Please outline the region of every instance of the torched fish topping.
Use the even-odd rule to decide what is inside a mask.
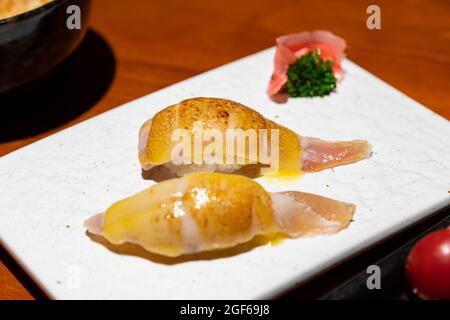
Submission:
[[[297,237],[318,234],[327,234],[334,233],[348,226],[355,210],[354,205],[314,195],[298,192],[269,193],[259,184],[244,176],[218,173],[192,173],[178,179],[168,180],[155,185],[140,193],[115,203],[103,214],[95,216],[86,222],[89,231],[102,236],[115,245],[130,243],[138,244],[149,252],[171,257],[233,247],[238,244],[247,242],[258,235],[268,235],[279,233],[289,237]]]
[[[203,130],[214,130],[226,137],[229,130],[241,130],[245,132],[252,130],[259,132],[266,132],[264,139],[257,135],[258,140],[255,144],[256,163],[265,166],[271,166],[274,160],[278,160],[276,168],[277,172],[270,172],[270,175],[289,176],[299,175],[303,172],[315,172],[367,158],[371,152],[370,144],[362,140],[357,140],[345,142],[332,142],[301,136],[291,130],[265,118],[254,110],[239,103],[229,100],[217,98],[192,98],[168,107],[158,113],[142,125],[139,136],[139,159],[143,169],[148,170],[155,166],[162,165],[170,166],[172,170],[180,176],[189,171],[186,167],[173,165],[173,151],[177,142],[173,140],[173,133],[178,129],[183,129],[187,131],[191,141],[195,141],[196,127],[199,123]],[[209,171],[222,171],[229,172],[230,164],[224,162],[214,166],[202,167]],[[251,157],[251,146],[246,144],[245,160],[244,164],[250,163]],[[228,150],[223,150],[224,159]],[[240,168],[238,163],[233,168]],[[194,163],[190,169],[195,170]],[[273,140],[277,138],[277,143]]]

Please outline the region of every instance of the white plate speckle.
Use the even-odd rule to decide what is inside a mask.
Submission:
[[[270,101],[264,92],[271,73],[274,50],[269,49],[164,89],[49,137],[0,159],[0,241],[51,297],[62,299],[109,299],[116,298],[157,299],[264,298],[271,297],[304,281],[318,273],[450,204],[450,123],[394,89],[349,61],[345,61],[346,79],[338,86],[338,92],[324,98],[308,99],[291,99],[287,104],[279,105]],[[288,189],[310,192],[358,204],[355,220],[350,227],[337,235],[289,240],[275,247],[259,247],[239,255],[212,260],[192,261],[168,265],[138,257],[113,253],[86,236],[83,221],[93,214],[104,210],[115,201],[148,187],[154,182],[143,180],[137,158],[137,136],[140,125],[159,110],[183,99],[197,96],[224,97],[243,103],[303,135],[337,140],[366,139],[374,146],[373,158],[358,163],[308,175],[291,185]],[[287,189],[259,180],[269,191]]]

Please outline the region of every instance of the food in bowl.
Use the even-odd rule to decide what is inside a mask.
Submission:
[[[33,10],[4,19],[0,18],[0,94],[2,94],[38,79],[48,73],[79,46],[88,28],[88,21],[90,0],[47,0],[47,4],[39,6],[38,2],[44,4],[43,0],[38,1],[12,0],[0,0],[0,15],[5,15],[8,2],[15,2],[14,7],[19,3],[33,2],[37,7]],[[67,8],[71,5],[79,6],[81,13],[81,29],[70,30],[66,27],[68,15]]]
[[[54,0],[0,0],[0,19],[4,19],[12,17],[35,9],[48,3]]]

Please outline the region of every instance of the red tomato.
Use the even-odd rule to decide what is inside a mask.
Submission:
[[[407,278],[415,293],[422,299],[429,299],[450,300],[450,229],[444,229],[431,233],[419,241],[412,250],[407,258],[406,269]]]

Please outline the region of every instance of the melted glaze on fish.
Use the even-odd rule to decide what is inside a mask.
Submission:
[[[349,225],[355,210],[354,205],[306,193],[296,192],[269,193],[259,184],[244,176],[227,174],[202,172],[189,174],[182,178],[169,180],[155,185],[142,192],[113,204],[104,214],[97,215],[85,222],[89,232],[102,236],[115,245],[130,243],[136,244],[150,252],[169,257],[176,257],[182,255],[229,248],[249,241],[258,236],[263,236],[267,239],[277,239],[274,235],[279,234],[293,238],[304,236],[335,233]]]

